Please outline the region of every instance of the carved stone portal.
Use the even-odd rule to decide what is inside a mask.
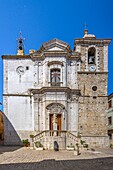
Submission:
[[[65,108],[62,104],[56,103],[52,103],[54,104],[51,104],[45,108],[48,110],[49,110],[50,116],[50,130],[61,130],[62,123],[61,118],[62,120],[62,112],[63,112]],[[55,131],[54,135],[56,136],[57,133]]]

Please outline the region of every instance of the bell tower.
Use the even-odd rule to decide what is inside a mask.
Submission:
[[[108,45],[110,44],[111,40],[112,39],[97,39],[95,35],[91,34],[88,34],[88,30],[84,30],[84,34],[83,38],[79,38],[75,40],[75,46],[76,51],[80,52],[81,54],[80,68],[77,75],[78,81],[78,87],[81,93],[81,95],[79,98],[78,123],[78,127],[79,131],[82,135],[83,139],[84,137],[86,141],[92,140],[92,145],[93,147],[93,142],[95,142],[97,146],[101,146],[105,141],[107,141],[107,117],[106,113],[107,107],[107,92],[108,72]],[[101,141],[97,140],[101,138]],[[98,139],[96,138],[96,137],[100,137]],[[102,139],[101,136],[102,136],[104,137]]]
[[[25,40],[22,36],[22,32],[20,30],[20,36],[17,40],[17,55],[24,55],[24,40]]]

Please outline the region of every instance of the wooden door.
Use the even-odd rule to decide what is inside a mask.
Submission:
[[[60,125],[62,125],[61,118],[61,114],[58,114],[57,117],[57,130],[62,130],[62,126]],[[52,114],[50,114],[50,130],[53,130],[53,125],[54,115]]]
[[[62,129],[61,114],[58,114],[57,117],[57,130],[61,131]]]
[[[50,114],[50,120],[49,118],[50,122],[50,130],[53,130],[53,118],[54,120],[53,114]]]

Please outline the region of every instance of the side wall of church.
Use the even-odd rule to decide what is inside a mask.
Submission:
[[[27,90],[33,86],[34,79],[33,81],[33,66],[31,60],[27,59],[26,60],[24,59],[6,59],[8,60],[4,60],[4,93],[3,97],[4,107],[4,114],[5,112],[4,119],[4,127],[5,131],[4,138],[5,143],[3,144],[12,144],[16,145],[21,144],[21,140],[24,138],[28,138],[28,134],[34,130],[34,114],[32,104],[32,99],[29,94]],[[23,66],[25,70],[25,74],[21,75],[21,76],[17,73],[17,69],[19,66]],[[27,65],[29,68],[29,70],[26,70]]]
[[[10,94],[27,94],[28,92],[28,88],[29,90],[32,86],[33,88],[34,82],[34,68],[33,63],[31,59],[6,59],[8,60],[3,61],[7,63],[7,67],[5,68],[4,69],[5,73],[4,74],[4,79],[7,79],[7,85],[6,83],[7,88],[7,92]],[[17,71],[18,67],[19,67],[22,66],[24,70],[24,71],[23,75],[19,75]],[[6,93],[5,90],[4,93]],[[28,71],[27,69],[28,66]]]

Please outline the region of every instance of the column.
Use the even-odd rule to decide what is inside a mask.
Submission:
[[[39,97],[35,95],[34,98],[34,130],[37,131],[39,130],[38,124],[39,120],[38,122],[39,116],[38,118],[39,110],[38,98]]]
[[[77,97],[74,97],[72,103],[72,109],[71,122],[71,130],[74,134],[75,133],[78,131],[78,101]]]

